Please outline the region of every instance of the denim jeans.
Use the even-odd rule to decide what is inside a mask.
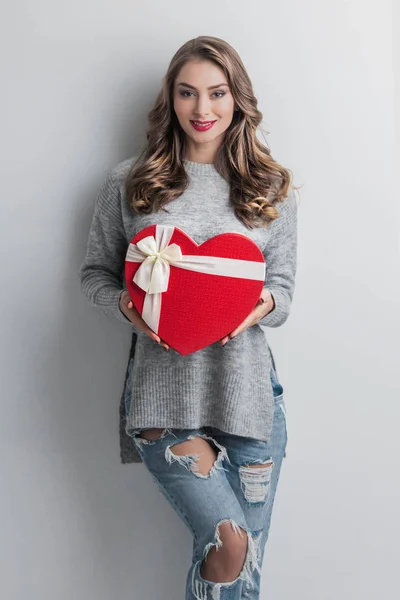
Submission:
[[[280,471],[287,443],[286,415],[282,388],[272,367],[271,380],[274,392],[274,418],[271,436],[267,442],[247,437],[233,435],[215,428],[206,426],[199,429],[164,429],[156,440],[148,440],[139,436],[140,428],[134,431],[132,440],[158,488],[191,532],[193,537],[193,554],[186,580],[185,600],[220,600],[259,599],[261,569],[270,525],[272,509]],[[222,546],[217,527],[223,522],[230,522],[235,534],[247,536],[247,551],[243,567],[237,578],[230,582],[218,583],[204,579],[200,573],[201,564],[213,546]],[[201,474],[196,464],[197,455],[176,455],[170,447],[195,437],[203,437],[218,451],[216,461],[208,474]],[[129,409],[130,387],[133,383],[129,377],[126,394],[127,413]],[[267,463],[267,466],[253,467],[246,466]]]

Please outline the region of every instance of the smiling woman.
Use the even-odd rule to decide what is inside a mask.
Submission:
[[[210,61],[198,60],[190,60],[185,63],[180,72],[174,87],[174,110],[180,125],[187,136],[187,146],[186,157],[190,160],[205,163],[212,163],[222,138],[232,121],[235,108],[235,103],[223,70],[218,66]],[[195,132],[204,133],[209,131],[208,135],[199,136]],[[188,82],[196,82],[196,86]]]
[[[261,143],[256,134],[263,116],[259,109],[250,78],[238,53],[225,40],[208,36],[201,36],[185,43],[173,56],[154,105],[148,116],[147,144],[128,174],[126,182],[126,195],[133,211],[140,214],[159,210],[182,195],[188,184],[187,171],[184,167],[183,160],[190,160],[199,164],[213,164],[218,173],[230,184],[229,196],[236,217],[248,227],[263,227],[280,216],[276,206],[288,196],[291,186],[291,171],[274,160],[268,147]],[[203,124],[212,121],[212,127]]]
[[[259,598],[261,570],[274,499],[287,441],[283,390],[263,327],[280,327],[288,318],[293,297],[297,259],[297,206],[290,181],[290,171],[277,163],[255,133],[262,119],[248,74],[237,52],[223,39],[203,36],[185,43],[172,58],[154,106],[150,112],[146,146],[139,157],[130,157],[114,167],[107,176],[96,203],[85,256],[80,271],[82,289],[91,302],[134,329],[123,396],[120,426],[122,431],[121,454],[122,462],[143,462],[167,500],[194,535],[193,553],[186,584],[186,600]],[[153,331],[133,304],[126,288],[124,265],[131,239],[150,226],[156,231],[150,260],[159,260],[158,233],[182,229],[199,246],[225,233],[241,234],[255,242],[263,269],[254,298],[250,300],[244,286],[248,273],[236,275],[251,312],[233,331],[224,328],[222,339],[188,355],[180,355]],[[188,337],[192,320],[206,328],[217,313],[216,301],[213,305],[209,286],[203,279],[205,304],[195,303],[186,288],[179,314],[185,313]],[[229,294],[229,302],[238,303],[239,292]],[[233,246],[233,258],[239,258],[237,240]],[[219,323],[229,308],[222,304]],[[230,289],[223,276],[217,285]]]

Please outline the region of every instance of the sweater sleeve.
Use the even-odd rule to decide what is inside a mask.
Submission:
[[[289,315],[295,287],[295,278],[297,266],[297,204],[293,189],[282,203],[278,203],[276,207],[281,215],[271,223],[271,229],[264,254],[266,265],[266,273],[264,289],[268,289],[274,298],[275,304],[274,309],[259,321],[259,325],[270,327],[278,327],[285,323]]]
[[[91,224],[88,236],[85,256],[79,270],[79,274],[81,289],[91,305],[100,308],[106,313],[131,326],[137,334],[138,330],[120,309],[119,304],[120,295],[124,290],[123,283],[125,258],[128,245],[123,226],[121,211],[121,200],[119,188],[110,172],[105,179],[96,200]]]

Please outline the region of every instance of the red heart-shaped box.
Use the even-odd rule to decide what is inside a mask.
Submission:
[[[210,345],[222,339],[240,325],[255,307],[259,299],[264,285],[264,281],[237,277],[231,277],[195,272],[171,265],[168,289],[162,293],[162,303],[158,331],[160,338],[182,355],[187,355]],[[176,243],[180,246],[183,255],[211,256],[265,263],[261,249],[251,239],[240,233],[224,233],[216,236],[199,245],[182,230],[175,227],[169,245]],[[126,284],[133,304],[141,315],[146,292],[133,281],[135,274],[142,263],[125,260]],[[145,228],[132,238],[131,243],[136,245],[142,238],[156,235],[156,225]]]

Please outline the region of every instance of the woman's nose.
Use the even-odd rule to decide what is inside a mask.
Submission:
[[[199,117],[205,117],[210,114],[210,101],[208,97],[199,96],[195,107],[195,114]]]

